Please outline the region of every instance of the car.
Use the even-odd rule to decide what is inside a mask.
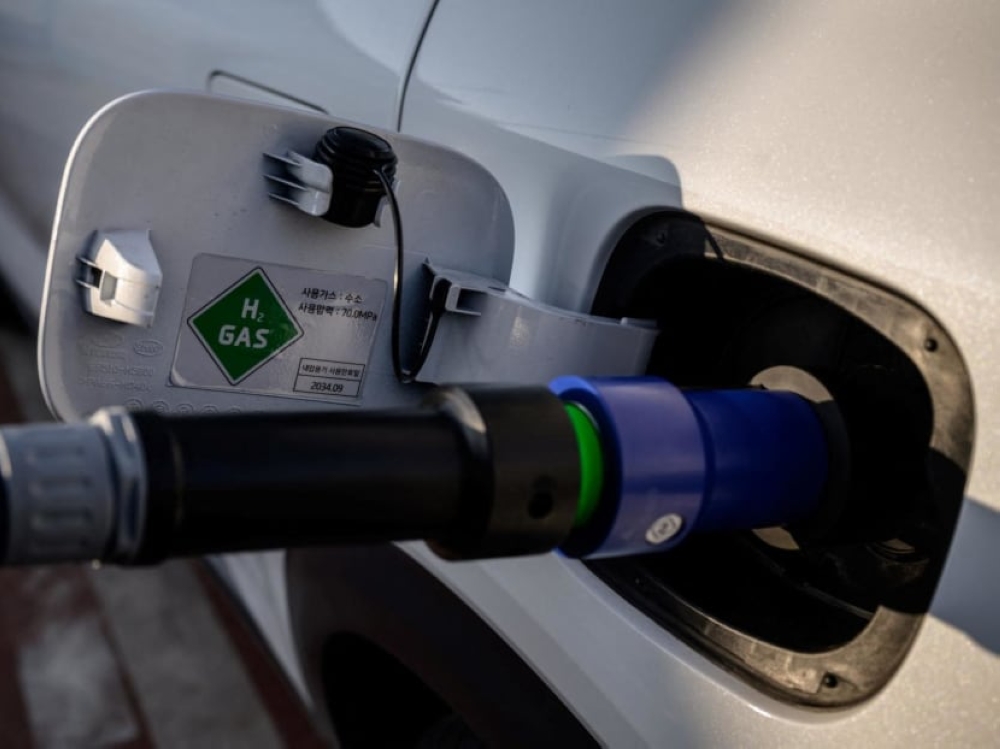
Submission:
[[[440,144],[473,159],[494,177],[509,201],[515,234],[510,286],[540,304],[613,318],[657,320],[660,333],[646,369],[685,387],[744,387],[777,370],[820,403],[836,405],[830,505],[811,521],[791,528],[707,533],[668,553],[580,561],[558,553],[486,562],[445,562],[420,543],[229,555],[214,561],[303,698],[343,747],[460,740],[502,745],[988,745],[1000,730],[994,695],[1000,687],[1000,595],[994,575],[1000,526],[1000,390],[995,373],[1000,267],[993,246],[1000,235],[996,18],[993,6],[884,3],[873,5],[697,2],[586,4],[567,2],[268,2],[12,2],[0,8],[0,117],[2,274],[27,318],[40,315],[46,246],[64,164],[79,129],[109,100],[140,89],[185,88],[302,110]]]

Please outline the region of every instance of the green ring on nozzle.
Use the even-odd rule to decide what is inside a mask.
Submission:
[[[574,521],[574,528],[582,527],[589,521],[598,506],[603,488],[604,472],[604,461],[599,432],[594,422],[588,413],[575,403],[565,403],[564,407],[576,434],[580,457],[581,471],[580,494]]]

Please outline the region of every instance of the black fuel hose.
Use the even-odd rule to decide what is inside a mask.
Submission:
[[[7,529],[4,557],[8,564],[94,559],[127,564],[155,563],[169,557],[302,546],[427,539],[443,557],[474,558],[541,553],[557,547],[571,530],[579,498],[580,459],[575,432],[561,400],[545,387],[519,388],[437,389],[422,408],[412,410],[193,416],[167,416],[149,412],[100,412],[89,424],[10,428],[0,431],[0,452],[5,453],[4,509]]]

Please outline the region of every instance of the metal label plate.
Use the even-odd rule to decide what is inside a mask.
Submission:
[[[323,400],[347,404],[360,403],[367,369],[387,293],[387,284],[384,280],[201,254],[194,259],[187,289],[183,319],[171,371],[171,382],[176,386]]]

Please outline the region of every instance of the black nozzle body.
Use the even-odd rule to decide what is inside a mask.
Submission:
[[[540,553],[556,548],[570,532],[579,496],[580,464],[575,434],[560,400],[545,388],[445,389],[437,391],[424,408],[406,411],[315,413],[169,417],[143,411],[132,414],[145,457],[147,478],[145,529],[135,563],[153,563],[168,557],[299,546],[427,539],[441,555],[456,559]]]

